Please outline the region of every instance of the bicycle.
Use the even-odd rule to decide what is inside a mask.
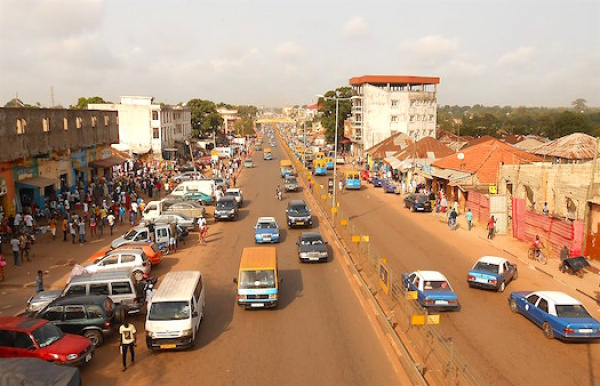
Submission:
[[[528,253],[528,258],[536,260],[540,263],[544,265],[547,263],[547,259],[543,251],[542,252],[542,248],[538,248],[530,247]]]

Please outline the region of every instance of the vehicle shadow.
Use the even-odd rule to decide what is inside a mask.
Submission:
[[[281,280],[280,287],[280,300],[278,306],[279,309],[284,309],[290,304],[298,297],[303,296],[303,283],[302,274],[299,269],[294,269],[290,270],[279,270],[279,276]]]
[[[242,210],[239,210],[238,212],[238,216],[237,221],[243,220],[244,219],[250,214],[250,210],[246,209]]]
[[[233,317],[234,307],[236,303],[236,288],[234,284],[228,285],[216,285],[207,280],[206,285],[211,290],[207,292],[206,303],[206,307],[204,310],[204,317],[200,325],[199,332],[199,340],[194,347],[189,351],[197,351],[208,345],[229,329]]]

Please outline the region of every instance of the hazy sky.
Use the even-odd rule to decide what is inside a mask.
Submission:
[[[66,106],[76,103],[78,96],[99,96],[117,103],[120,95],[151,95],[159,102],[172,103],[198,98],[234,104],[281,106],[288,104],[309,104],[317,100],[315,95],[347,84],[350,77],[368,74],[439,76],[438,104],[483,105],[568,106],[578,97],[586,98],[589,106],[600,106],[600,0],[594,0],[436,0],[303,0],[166,0],[0,0],[0,106],[17,94],[25,103],[51,105],[50,88],[54,86],[55,102]]]

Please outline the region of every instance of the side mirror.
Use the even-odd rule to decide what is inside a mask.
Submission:
[[[237,278],[233,278],[233,283],[238,284],[238,279]]]

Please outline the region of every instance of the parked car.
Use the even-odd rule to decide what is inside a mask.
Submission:
[[[244,167],[247,168],[254,168],[255,166],[255,165],[252,159],[248,158],[244,160]]]
[[[409,291],[417,291],[417,300],[420,305],[425,308],[429,308],[439,310],[450,310],[458,308],[458,303],[457,296],[454,292],[450,284],[445,276],[439,272],[435,271],[414,271],[416,272],[402,274],[402,281],[405,287]]]
[[[21,357],[33,357],[60,364],[77,366],[87,363],[92,360],[94,353],[94,346],[89,339],[75,335],[63,333],[58,327],[46,320],[33,318],[9,316],[0,316],[0,358]]]
[[[153,267],[154,266],[162,262],[162,251],[155,242],[142,242],[140,243],[131,243],[125,244],[119,247],[114,249],[110,248],[106,249],[102,249],[93,254],[87,261],[93,263],[99,259],[102,258],[110,253],[114,250],[119,249],[141,249],[145,253]]]
[[[173,180],[176,184],[186,181],[194,180],[198,180],[205,177],[200,172],[196,171],[189,171],[180,174],[174,177]]]
[[[27,302],[26,307],[26,312],[37,312],[44,308],[51,302],[55,299],[61,296],[63,290],[46,290],[38,293],[30,297]]]
[[[234,198],[238,204],[240,208],[243,204],[243,195],[241,189],[237,188],[230,188],[225,191],[224,195],[226,196],[230,196]]]
[[[394,181],[390,179],[385,179],[387,180],[384,180],[382,188],[384,193],[392,193],[399,194],[400,190],[398,186]]]
[[[523,315],[543,330],[544,336],[549,339],[556,338],[563,340],[581,341],[586,340],[596,340],[600,338],[600,322],[593,318],[579,301],[567,294],[556,291],[520,291],[511,293],[508,300],[510,308],[513,313],[519,313]]]
[[[377,176],[373,176],[370,182],[372,183],[374,187],[382,187],[383,185],[384,179],[381,177]]]
[[[467,278],[468,285],[472,288],[475,287],[487,289],[493,289],[500,292],[503,292],[507,283],[517,279],[518,275],[518,270],[516,265],[510,263],[507,259],[493,256],[483,256],[477,261],[469,272]]]
[[[100,258],[91,264],[85,266],[86,271],[93,274],[96,273],[120,271],[131,272],[137,280],[141,280],[144,274],[149,274],[151,270],[151,263],[143,251],[139,249],[131,249],[119,248],[110,252],[105,256]]]
[[[297,180],[295,176],[286,176],[284,182],[284,188],[286,192],[293,191],[297,191],[299,187],[298,184]]]
[[[183,194],[184,195],[180,198],[184,201],[200,202],[204,205],[209,205],[213,203],[213,198],[209,195],[202,192],[190,192]]]
[[[197,218],[206,216],[206,209],[201,201],[178,201],[180,202],[175,202],[169,205],[167,211],[173,213],[178,213],[183,214],[191,218]]]
[[[255,243],[276,243],[280,242],[280,228],[276,221],[274,217],[259,217],[255,226]]]
[[[109,297],[105,295],[92,295],[90,296],[78,296],[57,298],[43,309],[36,313],[29,313],[27,317],[45,319],[51,322],[58,327],[64,332],[84,336],[88,338],[92,343],[96,347],[102,344],[105,338],[111,334],[117,321],[117,314],[115,305]]]
[[[188,230],[193,230],[197,223],[197,219],[189,217],[183,214],[173,213],[169,212],[161,215],[152,221],[156,224],[167,224],[174,223],[183,227]]]
[[[403,206],[408,209],[412,212],[418,211],[427,212],[431,212],[432,210],[431,201],[426,194],[418,193],[411,193],[406,195],[404,199]]]
[[[288,206],[286,210],[286,216],[288,227],[312,227],[312,218],[311,213],[306,204],[304,200],[292,200],[288,202]]]
[[[225,190],[229,188],[229,181],[221,177],[212,177],[216,184],[216,187],[219,188],[224,191]]]
[[[239,213],[238,209],[238,205],[236,199],[232,196],[223,196],[217,200],[215,207],[214,217],[216,221],[227,219],[237,219]]]
[[[298,256],[301,262],[322,261],[327,261],[328,258],[327,243],[318,232],[303,232],[296,243],[298,247]]]

